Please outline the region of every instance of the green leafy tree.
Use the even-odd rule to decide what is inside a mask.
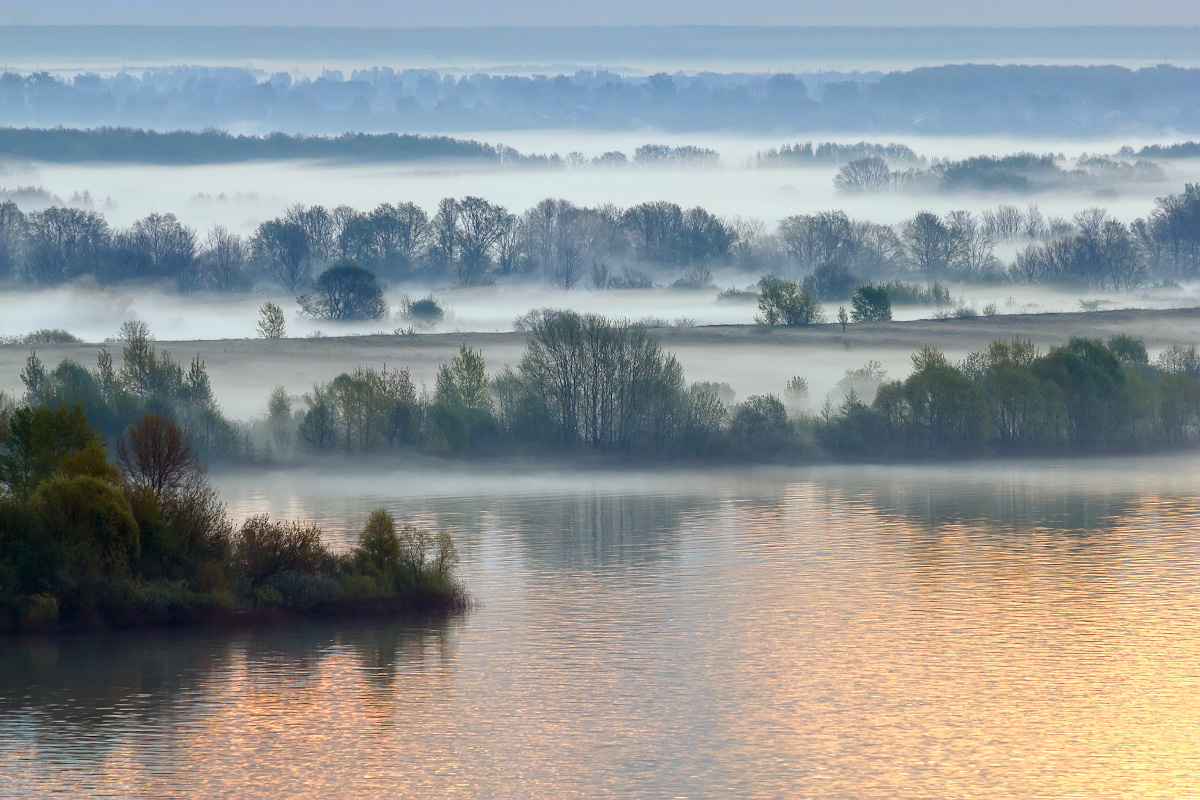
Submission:
[[[379,319],[388,315],[389,309],[384,296],[384,288],[372,272],[352,262],[341,262],[326,270],[316,279],[311,292],[300,296],[297,300],[306,316],[316,319],[325,319],[349,321]]]
[[[868,322],[889,321],[893,318],[890,297],[887,286],[867,283],[856,288],[851,299],[851,318],[856,322]]]
[[[266,302],[259,308],[259,321],[256,329],[260,338],[271,339],[281,339],[286,337],[286,322],[284,312],[280,306],[272,302]]]
[[[824,315],[819,302],[809,290],[792,281],[787,281],[769,276],[760,282],[759,311],[756,321],[765,325],[781,325],[793,327],[819,323],[824,321]]]

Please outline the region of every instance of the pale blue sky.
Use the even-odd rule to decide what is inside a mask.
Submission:
[[[998,0],[968,3],[962,0],[854,0],[847,2],[800,0],[592,0],[583,3],[542,0],[426,0],[422,2],[375,0],[211,0],[182,2],[139,0],[39,0],[33,2],[0,2],[0,24],[201,24],[383,26],[390,27],[528,25],[653,25],[676,24],[744,25],[971,25],[1004,26],[1082,25],[1200,25],[1200,2],[1189,0]]]

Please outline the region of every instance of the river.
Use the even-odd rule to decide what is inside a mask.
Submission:
[[[0,795],[7,797],[444,797],[615,798],[1177,797],[1200,791],[1200,641],[1200,482],[1193,457],[921,467],[837,467],[712,471],[392,470],[218,474],[215,482],[235,517],[263,511],[317,520],[333,543],[345,546],[373,507],[453,533],[477,608],[448,622],[288,625],[267,630],[148,632],[9,639],[0,647]]]

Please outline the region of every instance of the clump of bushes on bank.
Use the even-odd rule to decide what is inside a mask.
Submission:
[[[0,411],[0,628],[147,624],[248,619],[283,614],[384,614],[411,611],[444,612],[464,608],[467,596],[455,576],[457,556],[450,537],[406,526],[399,529],[386,510],[373,513],[354,550],[342,554],[327,548],[316,525],[252,517],[235,530],[208,481],[187,435],[170,418],[147,414],[119,437],[112,453],[80,407],[25,407]]]

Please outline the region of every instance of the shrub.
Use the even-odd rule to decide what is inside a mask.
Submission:
[[[761,324],[770,325],[801,326],[823,322],[824,316],[820,304],[810,291],[794,282],[767,276],[761,282],[761,291],[759,297],[759,314],[755,320]]]
[[[322,543],[320,530],[312,523],[303,524],[298,521],[271,521],[266,514],[249,517],[243,525],[234,543],[234,561],[251,585],[258,586],[271,576],[287,570],[310,573],[317,572],[327,553]]]
[[[402,298],[401,305],[401,314],[403,318],[416,324],[430,327],[445,320],[446,312],[432,294],[413,301],[407,295]]]
[[[122,572],[138,554],[140,546],[140,532],[129,501],[121,491],[106,481],[90,476],[56,477],[43,482],[33,495],[30,502],[48,536],[58,561],[70,574],[81,575]]]
[[[329,576],[290,570],[286,570],[273,575],[267,580],[266,587],[275,589],[278,593],[280,600],[279,604],[302,610],[309,610],[327,605],[335,600],[339,594],[338,583]]]
[[[0,337],[0,345],[35,345],[72,344],[83,343],[80,338],[63,329],[41,329],[22,336]]]

